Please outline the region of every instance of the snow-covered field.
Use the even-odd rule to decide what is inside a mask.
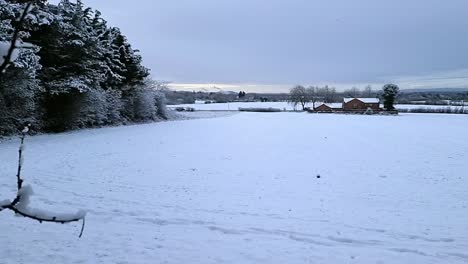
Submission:
[[[169,108],[184,107],[190,107],[196,110],[211,110],[215,111],[222,110],[237,110],[240,108],[270,108],[268,107],[277,108],[283,110],[294,110],[294,106],[286,102],[234,102],[230,103],[224,103],[202,104],[188,104],[174,105],[170,105]],[[453,110],[460,109],[461,106],[435,105],[401,105],[399,104],[394,106],[399,110],[408,109],[422,109],[420,108],[429,109],[445,109],[450,108]],[[335,104],[338,107],[342,105],[338,103]],[[310,107],[313,105],[312,104],[306,105]],[[298,110],[301,107],[297,107]]]
[[[283,263],[468,263],[468,115],[403,114],[399,116],[319,115],[301,113],[240,113],[227,116],[81,131],[63,134],[38,136],[27,139],[24,179],[35,188],[34,206],[57,211],[74,211],[81,208],[89,210],[84,238],[78,239],[80,224],[61,225],[41,224],[17,217],[6,211],[0,212],[0,263]],[[0,200],[14,197],[16,160],[18,139],[0,143]]]

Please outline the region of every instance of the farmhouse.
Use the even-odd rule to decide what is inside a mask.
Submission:
[[[310,112],[355,112],[362,113],[370,109],[374,111],[380,111],[380,102],[378,98],[344,98],[342,103],[335,103],[331,104],[327,103],[322,103],[317,106],[312,110],[311,108]]]
[[[380,109],[380,100],[377,98],[344,98],[343,103],[343,110],[346,111],[364,111],[370,108],[374,111],[379,111]]]

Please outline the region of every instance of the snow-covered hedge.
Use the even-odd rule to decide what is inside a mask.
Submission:
[[[160,118],[167,119],[167,112],[165,104],[165,98],[163,94],[159,92],[152,89],[144,88],[139,88],[141,89],[136,89],[126,92],[123,101],[123,116],[128,120],[141,121],[156,120]]]
[[[412,108],[406,108],[397,110],[400,112],[411,113],[448,113],[459,114],[468,113],[468,107],[461,107],[463,106],[457,107],[451,107],[449,106],[445,107],[435,108],[420,106],[422,107]]]

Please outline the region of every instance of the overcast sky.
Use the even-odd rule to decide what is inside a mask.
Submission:
[[[101,11],[110,24],[121,28],[134,47],[141,50],[145,65],[151,69],[153,79],[172,81],[174,87],[190,89],[215,85],[226,89],[259,91],[285,91],[295,84],[332,84],[341,89],[372,84],[377,88],[384,83],[395,82],[403,88],[440,87],[468,87],[468,0],[253,0],[92,0],[83,0],[86,4]]]

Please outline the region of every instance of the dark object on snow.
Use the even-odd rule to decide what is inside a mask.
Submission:
[[[189,107],[176,107],[175,110],[181,112],[185,111],[190,112],[194,112],[195,110],[195,108]]]
[[[248,112],[281,112],[281,109],[275,108],[270,108],[272,107],[266,108],[241,108],[240,106],[239,111]]]
[[[321,178],[321,176],[319,175],[317,175],[316,178]]]

